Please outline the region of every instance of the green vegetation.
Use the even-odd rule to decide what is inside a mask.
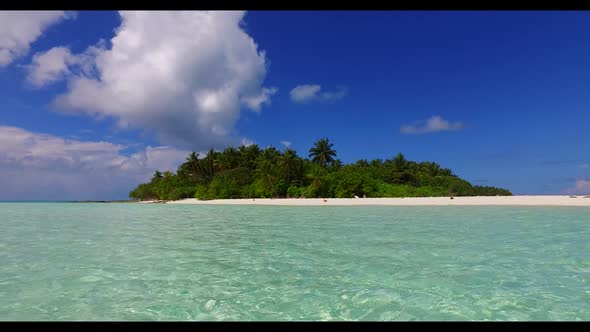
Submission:
[[[455,175],[452,171],[433,162],[416,162],[408,160],[401,154],[387,160],[360,160],[355,163],[344,165],[336,156],[336,152],[329,140],[324,138],[317,141],[309,151],[309,159],[299,157],[293,149],[287,149],[282,152],[273,147],[262,149],[256,145],[229,147],[219,153],[211,149],[204,158],[200,158],[198,153],[192,152],[174,174],[168,171],[163,173],[156,171],[149,183],[143,183],[130,192],[129,196],[134,199],[145,200],[155,199],[162,200],[174,200],[194,197],[200,199],[263,198],[302,197],[306,198],[329,197],[348,198],[357,197],[417,197],[440,196],[481,196],[512,195],[508,190],[492,187],[474,186]]]

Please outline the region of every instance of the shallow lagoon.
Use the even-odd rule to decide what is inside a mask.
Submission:
[[[159,204],[25,203],[0,203],[0,320],[435,320],[590,320],[590,207],[491,207],[459,206],[437,207],[303,207],[163,205]]]

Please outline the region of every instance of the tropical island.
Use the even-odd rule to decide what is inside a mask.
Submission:
[[[308,158],[299,157],[295,150],[288,148],[283,152],[271,146],[264,149],[255,144],[227,148],[220,152],[210,149],[204,158],[199,158],[199,153],[191,152],[175,173],[169,171],[161,172],[156,170],[150,182],[140,184],[128,195],[134,200],[176,200],[190,198],[202,200],[252,198],[343,198],[366,197],[434,197],[457,196],[511,196],[512,192],[501,188],[473,185],[435,162],[418,162],[407,160],[401,152],[391,159],[360,160],[350,164],[343,164],[328,138],[323,138],[316,141],[310,149]]]

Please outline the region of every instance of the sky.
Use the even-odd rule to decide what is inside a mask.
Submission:
[[[401,152],[410,160],[438,162],[474,184],[504,187],[516,194],[590,194],[590,70],[590,12],[511,11],[372,11],[126,12],[102,11],[57,12],[0,12],[0,200],[94,200],[125,199],[132,188],[150,178],[155,169],[174,171],[190,151],[202,152],[242,144],[293,148],[304,158],[314,141],[325,136],[333,142],[338,156],[345,164],[361,159],[390,158]]]

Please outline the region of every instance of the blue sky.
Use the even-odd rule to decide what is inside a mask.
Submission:
[[[282,12],[267,11],[240,13],[167,13],[167,18],[155,13],[80,12],[74,13],[0,13],[23,24],[21,35],[10,31],[14,24],[0,24],[0,145],[5,152],[0,154],[0,183],[5,189],[0,199],[124,199],[131,188],[158,168],[174,168],[189,150],[202,151],[247,141],[284,148],[281,141],[287,141],[304,157],[315,139],[328,136],[334,143],[339,157],[346,163],[360,159],[389,158],[399,152],[414,160],[434,160],[476,184],[505,187],[517,194],[587,193],[590,189],[590,98],[587,81],[590,76],[590,47],[587,41],[590,12],[410,12]],[[27,180],[33,172],[38,177]]]

